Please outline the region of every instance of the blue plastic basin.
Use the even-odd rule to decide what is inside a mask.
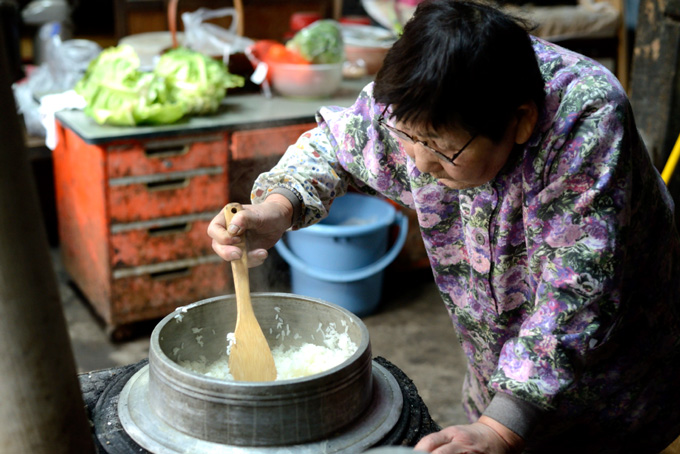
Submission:
[[[291,285],[293,293],[324,299],[344,307],[359,316],[367,315],[374,312],[380,300],[382,292],[383,271],[396,257],[404,245],[408,228],[408,219],[389,203],[379,198],[360,194],[350,193],[335,200],[327,218],[317,224],[300,230],[288,232],[276,246],[277,250],[291,268]],[[388,249],[390,228],[395,225],[399,226],[399,234],[393,245]]]

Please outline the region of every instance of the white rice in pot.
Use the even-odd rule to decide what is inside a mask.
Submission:
[[[320,373],[330,369],[342,363],[355,353],[358,347],[350,338],[347,332],[346,322],[342,321],[346,330],[342,333],[338,332],[333,322],[324,330],[321,323],[316,331],[321,333],[323,340],[323,345],[318,345],[314,343],[304,343],[297,347],[291,347],[287,348],[283,345],[279,345],[273,348],[272,352],[277,372],[277,381],[304,377]],[[198,373],[211,377],[226,380],[234,380],[229,370],[228,364],[230,347],[234,341],[233,333],[228,333],[227,338],[227,350],[217,360],[209,364],[204,356],[200,356],[198,360],[191,361],[187,360],[178,361],[179,365]],[[296,334],[295,339],[300,338]]]

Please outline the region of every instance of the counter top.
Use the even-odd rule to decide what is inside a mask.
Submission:
[[[72,130],[84,141],[89,144],[97,144],[130,139],[149,139],[161,136],[165,138],[177,135],[196,134],[208,132],[250,129],[278,126],[307,122],[313,122],[316,111],[323,106],[335,106],[348,107],[352,105],[362,88],[372,80],[368,78],[354,80],[345,80],[339,90],[333,97],[321,99],[301,99],[287,98],[275,95],[270,99],[261,94],[251,94],[227,95],[216,114],[207,116],[192,116],[170,125],[124,127],[120,126],[100,125],[79,110],[66,110],[57,112],[56,119],[64,126]]]

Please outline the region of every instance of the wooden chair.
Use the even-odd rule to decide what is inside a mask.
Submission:
[[[537,25],[534,35],[542,38],[596,59],[613,59],[614,64],[612,69],[625,89],[628,90],[630,73],[630,66],[628,50],[628,36],[625,24],[625,7],[624,0],[578,0],[577,5],[537,6],[529,4],[518,6],[505,3],[504,7],[510,12],[525,17]]]
[[[241,0],[180,0],[177,6],[177,19],[184,11],[193,11],[201,7],[214,9],[232,6],[243,10],[243,22],[240,29],[243,35],[255,39],[281,39],[289,27],[289,18],[292,13],[300,11],[319,11],[323,17],[339,19],[342,13],[342,0],[249,0],[245,2]],[[156,31],[169,31],[167,13],[169,0],[114,0],[114,7],[116,35],[117,40],[128,35]],[[182,29],[181,19],[177,24],[178,30]],[[216,25],[225,25],[216,21]]]
[[[625,9],[624,0],[580,0],[574,5],[565,5],[543,6],[530,3],[521,4],[512,0],[492,0],[500,7],[512,14],[526,18],[538,27],[533,33],[537,36],[596,59],[601,58],[610,58],[614,60],[613,70],[626,90],[628,90],[630,66],[628,52],[628,36],[625,24]],[[394,0],[361,0],[367,12],[385,27],[392,28],[388,17],[394,16],[403,24],[411,18],[416,6],[407,6]]]

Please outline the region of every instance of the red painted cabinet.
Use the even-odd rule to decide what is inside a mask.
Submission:
[[[137,322],[161,318],[181,306],[210,297],[233,292],[230,266],[213,253],[206,231],[210,221],[226,203],[246,197],[254,178],[273,163],[300,134],[314,125],[308,123],[254,130],[199,133],[152,139],[130,139],[95,144],[87,143],[70,129],[58,123],[58,144],[53,154],[59,237],[63,263],[70,277],[104,321],[113,337],[124,337],[128,327]]]

